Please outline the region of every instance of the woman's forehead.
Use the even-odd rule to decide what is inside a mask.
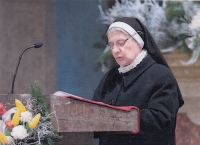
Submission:
[[[130,35],[122,31],[118,30],[113,30],[109,32],[108,31],[107,37],[108,35],[108,39],[111,38],[116,37],[120,37],[118,38],[122,37],[125,37],[130,36]]]

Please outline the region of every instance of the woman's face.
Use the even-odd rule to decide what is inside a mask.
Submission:
[[[118,64],[121,66],[126,66],[133,62],[134,60],[142,50],[141,46],[129,35],[124,33],[123,32],[118,30],[114,30],[114,31],[109,32],[107,36],[108,36],[108,42],[111,47],[111,51],[113,56]]]

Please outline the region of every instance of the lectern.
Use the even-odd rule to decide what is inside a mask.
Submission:
[[[121,106],[119,107],[113,106],[99,102],[94,101],[76,96],[74,95],[68,94],[63,96],[51,95],[46,95],[47,100],[50,104],[50,108],[52,115],[51,121],[54,128],[63,135],[63,139],[56,144],[61,145],[93,145],[94,132],[102,132],[100,133],[109,132],[135,134],[139,133],[140,125],[139,108],[132,106]],[[18,99],[24,103],[26,103],[26,101],[31,94],[9,94],[7,95],[0,95],[0,101],[8,108],[14,107],[14,99]]]
[[[93,145],[93,137],[94,139],[93,132],[107,132],[124,133],[135,134],[139,132],[140,123],[139,110],[137,107],[131,106],[123,106],[117,107],[102,103],[103,102],[98,102],[82,98],[74,95],[69,94],[64,96],[59,96],[51,95],[50,98],[51,112],[53,112],[52,123],[55,128],[60,132],[64,133],[64,139],[59,144],[63,144],[67,143],[69,145]]]

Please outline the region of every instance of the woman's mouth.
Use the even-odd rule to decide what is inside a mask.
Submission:
[[[119,61],[122,60],[122,57],[116,57],[115,59]]]

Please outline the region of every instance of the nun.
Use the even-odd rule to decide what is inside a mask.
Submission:
[[[177,113],[179,109],[184,103],[178,84],[174,76],[156,43],[147,29],[138,19],[130,17],[124,17],[116,20],[110,25],[107,31],[108,43],[110,47],[112,54],[118,65],[106,73],[95,90],[92,100],[97,101],[116,106],[135,106],[139,108],[140,112],[140,130],[138,134],[119,134],[107,133],[97,134],[100,145],[176,145],[175,136],[175,132]]]

